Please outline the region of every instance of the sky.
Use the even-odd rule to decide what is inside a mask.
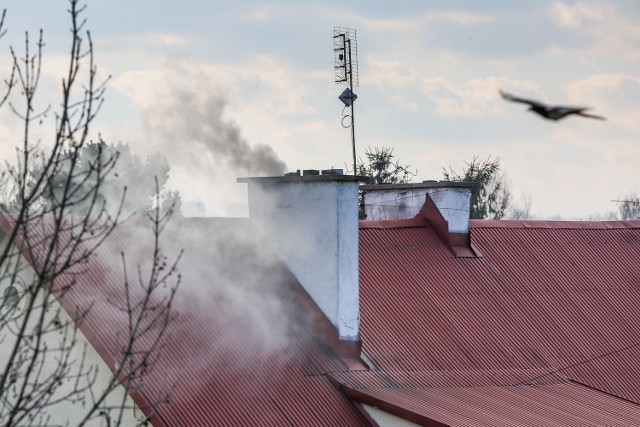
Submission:
[[[341,126],[343,106],[337,97],[345,87],[334,82],[333,30],[336,25],[357,30],[359,84],[356,88],[355,129],[357,155],[363,159],[367,147],[392,147],[395,158],[416,172],[415,181],[442,179],[443,166],[459,170],[475,156],[499,158],[517,204],[529,199],[533,216],[542,219],[585,219],[617,210],[619,201],[632,192],[640,192],[640,100],[640,3],[635,0],[577,1],[354,1],[256,2],[112,0],[89,2],[83,14],[90,29],[100,76],[110,76],[104,107],[93,124],[94,138],[126,143],[142,157],[160,151],[171,163],[170,187],[180,190],[184,201],[202,203],[208,215],[237,215],[245,211],[246,189],[235,178],[282,170],[348,168],[352,164],[351,131]],[[23,51],[25,30],[34,38],[41,27],[45,38],[41,102],[55,104],[69,44],[69,19],[64,0],[2,0],[7,12],[5,36],[0,41],[0,71],[7,68],[10,46]],[[527,106],[504,101],[497,90],[555,104],[593,107],[592,113],[607,117],[607,122],[573,116],[553,123],[527,111]],[[8,110],[0,113],[0,130],[9,140],[20,130]],[[0,157],[16,156],[10,143],[0,148]]]

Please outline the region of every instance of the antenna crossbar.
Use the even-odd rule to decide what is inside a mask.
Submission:
[[[344,27],[334,27],[334,33],[333,37],[334,43],[334,59],[335,83],[345,83],[351,86],[359,86],[359,77],[357,53],[357,43],[356,30]]]

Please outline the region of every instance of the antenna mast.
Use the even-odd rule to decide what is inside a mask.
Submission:
[[[334,27],[334,59],[335,83],[339,84],[346,83],[348,87],[344,90],[338,98],[342,101],[345,106],[343,112],[342,126],[346,128],[351,128],[351,132],[353,159],[353,175],[357,174],[355,135],[354,102],[358,97],[353,91],[353,87],[359,85],[356,30],[343,27]],[[350,114],[344,114],[345,109],[350,107]],[[345,126],[345,119],[349,116],[350,120]]]

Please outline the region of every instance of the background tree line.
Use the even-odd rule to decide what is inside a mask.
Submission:
[[[504,217],[512,203],[512,196],[508,188],[505,175],[501,170],[499,158],[492,159],[489,157],[483,160],[476,156],[471,161],[466,163],[461,172],[454,171],[451,167],[443,169],[443,180],[448,181],[466,182],[472,184],[471,192],[470,218],[475,219],[489,218],[494,219],[500,219]],[[391,184],[408,183],[417,175],[417,171],[412,173],[410,165],[406,165],[395,159],[392,147],[370,147],[365,150],[366,163],[360,159],[358,166],[358,175],[366,177],[365,184]]]
[[[471,183],[470,219],[533,219],[531,209],[531,195],[521,197],[519,201],[515,201],[509,185],[509,181],[505,172],[501,166],[499,157],[482,159],[478,156],[474,156],[471,160],[466,162],[460,171],[454,170],[451,166],[442,168],[442,180]],[[417,175],[417,171],[413,173],[410,165],[403,163],[396,159],[393,153],[393,148],[382,146],[365,149],[365,162],[361,158],[358,167],[358,175],[366,177],[365,184],[391,184],[408,183]],[[603,217],[585,217],[585,219],[631,220],[640,219],[640,196],[635,192],[629,192],[618,201],[617,212],[612,212]]]
[[[162,213],[170,211],[175,216],[181,216],[181,196],[179,191],[166,189],[166,185],[169,178],[170,166],[165,156],[156,153],[143,158],[133,153],[129,144],[109,144],[102,140],[97,142],[89,141],[76,149],[66,147],[61,151],[59,170],[50,176],[49,189],[34,202],[50,209],[62,201],[69,186],[76,188],[98,186],[95,202],[88,197],[67,206],[67,213],[77,215],[85,214],[90,203],[102,203],[112,216],[117,213],[126,218],[133,216],[143,216],[155,209],[156,197],[156,184],[160,203],[159,208]],[[29,191],[34,191],[40,177],[47,172],[47,154],[41,150],[33,150],[32,163],[25,181]],[[8,190],[16,186],[5,187],[3,207],[7,212],[15,212],[19,210],[21,202],[18,192]],[[90,173],[100,159],[110,159],[108,172],[100,176]],[[70,173],[72,167],[74,172]]]

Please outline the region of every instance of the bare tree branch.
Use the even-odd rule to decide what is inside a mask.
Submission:
[[[122,253],[124,304],[113,300],[113,312],[125,312],[127,328],[111,355],[117,364],[107,371],[95,358],[96,350],[84,340],[79,326],[94,314],[94,301],[79,302],[74,311],[60,304],[67,296],[76,295],[87,282],[86,276],[96,264],[96,258],[120,225],[127,192],[125,188],[115,201],[104,198],[102,188],[118,162],[118,155],[105,153],[99,143],[95,156],[87,160],[80,155],[90,142],[91,126],[104,101],[107,79],[100,80],[94,60],[94,47],[78,0],[69,0],[71,42],[68,67],[61,83],[60,104],[39,106],[44,44],[42,30],[34,45],[26,33],[24,53],[20,55],[10,48],[12,67],[0,99],[0,107],[7,105],[22,125],[22,136],[15,164],[6,163],[0,178],[7,183],[0,226],[5,236],[0,247],[0,334],[0,426],[14,426],[28,424],[67,423],[72,420],[51,420],[51,409],[59,405],[72,405],[79,426],[100,418],[107,425],[130,425],[131,418],[125,410],[134,407],[129,394],[140,391],[144,378],[153,368],[164,347],[172,314],[171,308],[180,281],[177,266],[180,256],[170,262],[161,250],[160,237],[171,216],[171,210],[163,213],[157,184],[154,210],[150,215],[154,243],[150,249],[150,267],[146,277],[140,264],[138,286],[131,286],[127,272],[126,254]],[[33,137],[33,125],[53,115],[53,140],[42,144]],[[161,395],[157,400],[149,399],[142,407],[150,415],[167,397]],[[0,19],[0,37],[4,34],[5,10]],[[21,96],[8,98],[18,88]]]

